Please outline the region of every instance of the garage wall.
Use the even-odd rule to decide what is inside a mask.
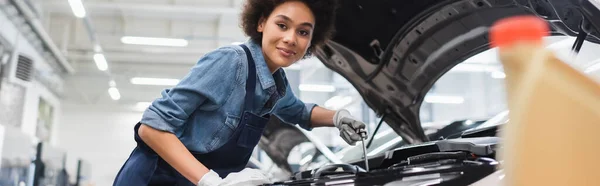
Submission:
[[[42,99],[53,107],[52,126],[53,126],[50,130],[51,133],[50,144],[56,147],[58,135],[59,137],[61,131],[59,130],[60,122],[60,118],[62,113],[61,106],[61,100],[48,90],[45,86],[35,80],[27,90],[27,94],[24,96],[25,100],[24,105],[22,124],[22,130],[26,133],[32,136],[36,136],[36,132],[38,129],[38,124],[39,110],[40,99]]]
[[[0,115],[7,116],[0,118],[0,122],[6,125],[14,126],[20,128],[22,125],[25,97],[27,89],[24,86],[12,83],[6,78],[2,78],[2,87],[0,91]],[[14,55],[14,51],[19,51],[39,58],[33,49],[20,34],[20,33],[5,15],[4,13],[0,12],[0,36],[2,39],[4,47],[8,48]],[[8,76],[10,70],[9,65],[15,59],[12,59],[3,69],[5,76]]]
[[[77,159],[80,157],[90,163],[92,167],[91,169],[92,181],[99,186],[111,185],[117,173],[135,146],[135,142],[133,139],[133,127],[141,118],[142,112],[136,112],[124,107],[105,105],[79,105],[67,104],[63,106],[64,113],[61,119],[61,124],[58,129],[61,133],[58,139],[58,147],[68,150],[68,158],[67,167],[73,169],[76,167]]]
[[[56,134],[56,126],[59,125],[60,107],[60,99],[42,83],[38,82],[32,74],[32,82],[27,84],[18,84],[13,82],[6,78],[2,78],[2,89],[0,92],[0,115],[7,116],[0,118],[0,123],[21,128],[23,132],[34,137],[36,133],[36,128],[38,120],[38,109],[39,99],[41,98],[48,102],[54,109],[53,116],[52,115],[54,128],[50,129]],[[26,56],[32,59],[34,63],[35,71],[44,71],[48,73],[53,73],[53,71],[40,55],[6,16],[4,12],[0,12],[0,37],[4,39],[4,44],[14,52],[13,56],[22,55]],[[9,75],[9,68],[1,69],[5,72],[5,76]],[[56,135],[50,139],[51,144],[54,144]],[[12,57],[12,62],[16,61],[16,57]]]

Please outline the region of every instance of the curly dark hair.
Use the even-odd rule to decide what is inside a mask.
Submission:
[[[305,57],[310,56],[314,51],[316,47],[320,46],[333,37],[335,31],[334,27],[335,21],[335,12],[338,5],[336,0],[247,0],[246,4],[243,7],[240,19],[241,26],[247,36],[248,36],[254,41],[261,44],[262,38],[262,33],[258,32],[257,28],[260,22],[261,18],[267,18],[277,6],[287,1],[299,1],[304,3],[307,5],[314,15],[316,24],[313,33],[312,40]]]

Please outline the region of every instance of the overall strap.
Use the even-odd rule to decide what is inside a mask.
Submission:
[[[246,83],[246,90],[244,106],[245,108],[244,110],[248,111],[252,110],[253,107],[254,109],[254,98],[256,83],[256,70],[255,63],[253,59],[250,51],[246,45],[242,44],[243,45],[240,45],[244,50],[245,51],[248,63],[248,75]]]

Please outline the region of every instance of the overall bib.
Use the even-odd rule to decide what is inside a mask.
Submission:
[[[203,153],[191,152],[195,158],[208,168],[218,173],[220,177],[225,178],[229,173],[241,171],[246,165],[254,148],[260,139],[269,117],[261,117],[250,112],[254,106],[254,95],[256,83],[256,72],[255,63],[248,48],[244,45],[241,45],[245,52],[248,60],[248,76],[245,89],[246,91],[243,114],[238,125],[230,139],[221,147],[209,153]],[[141,186],[150,185],[195,186],[196,184],[189,181],[173,168],[142,141],[137,132],[141,124],[139,123],[134,127],[135,139],[137,145],[119,172],[113,184],[115,186]]]

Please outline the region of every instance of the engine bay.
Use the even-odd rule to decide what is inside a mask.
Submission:
[[[270,185],[466,185],[471,184],[495,172],[499,163],[496,159],[496,152],[500,139],[495,136],[484,136],[498,130],[498,126],[491,126],[465,132],[460,138],[432,141],[420,144],[404,146],[373,157],[369,157],[369,163],[370,171],[366,171],[364,161],[356,161],[347,163],[326,165],[319,168],[295,173],[289,180],[277,182]]]

